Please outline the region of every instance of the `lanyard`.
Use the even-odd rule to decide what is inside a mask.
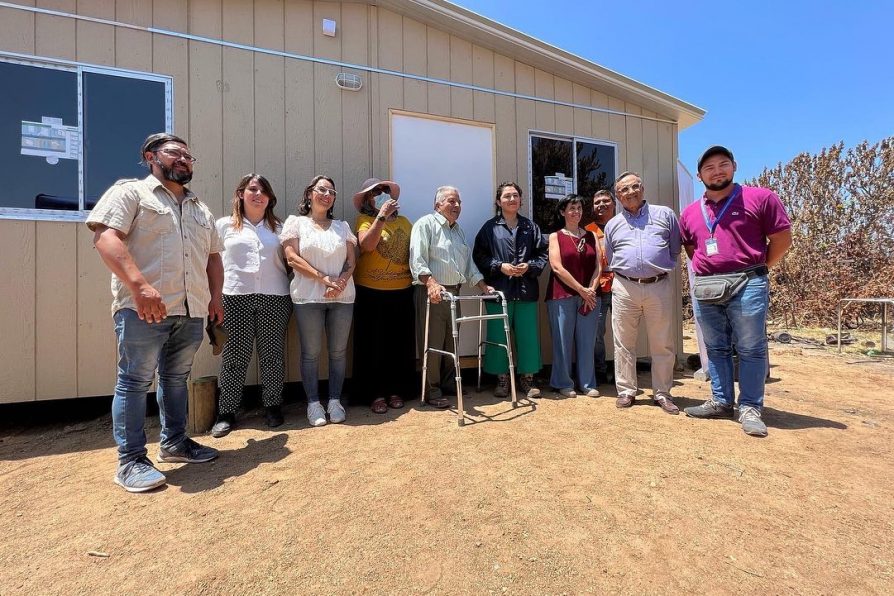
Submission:
[[[737,185],[733,192],[729,197],[720,212],[717,216],[713,223],[710,222],[704,201],[700,202],[701,209],[705,223],[711,237],[713,238],[715,230],[720,220],[726,212],[742,188]]]

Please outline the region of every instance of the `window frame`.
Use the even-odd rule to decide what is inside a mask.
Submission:
[[[84,100],[83,96],[84,74],[89,73],[163,83],[165,87],[165,132],[173,133],[173,77],[165,75],[97,65],[82,62],[40,57],[0,51],[0,62],[71,72],[77,74],[77,108],[78,120],[77,125],[80,143],[78,163],[78,193],[79,209],[73,211],[67,210],[44,209],[0,206],[0,220],[51,221],[63,221],[84,222],[91,211],[83,208],[85,199],[84,192],[85,179],[84,162],[84,149],[85,137],[83,124],[84,118]]]

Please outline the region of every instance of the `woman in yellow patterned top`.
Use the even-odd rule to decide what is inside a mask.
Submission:
[[[353,198],[355,207],[359,210],[356,227],[361,252],[354,275],[356,291],[354,322],[354,351],[352,383],[355,395],[368,395],[373,413],[385,414],[389,408],[402,408],[406,397],[413,393],[415,374],[415,319],[412,280],[409,267],[409,245],[412,223],[398,213],[400,188],[396,182],[372,178],[367,180]]]

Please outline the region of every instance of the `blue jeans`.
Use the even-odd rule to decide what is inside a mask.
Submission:
[[[295,304],[295,311],[301,349],[301,367],[302,383],[309,403],[320,401],[318,387],[320,354],[322,350],[322,340],[325,332],[328,349],[328,382],[330,399],[340,399],[345,376],[347,343],[351,328],[353,312],[353,304],[327,302],[317,303]]]
[[[601,308],[601,300],[597,298],[596,308],[585,315],[579,314],[579,309],[583,303],[582,297],[574,297],[555,299],[546,301],[552,338],[553,360],[550,385],[557,389],[573,389],[575,385],[571,376],[573,359],[572,354],[576,351],[578,387],[585,390],[597,388],[593,354],[598,316]]]
[[[115,330],[117,338],[118,363],[117,378],[112,406],[113,433],[118,449],[119,463],[126,463],[147,454],[144,426],[146,411],[146,396],[158,371],[158,383],[156,395],[160,413],[161,431],[160,445],[166,449],[177,447],[186,437],[185,432],[188,400],[187,379],[190,373],[194,357],[202,342],[204,321],[201,317],[170,316],[159,323],[148,323],[140,319],[134,310],[125,308],[117,311],[114,316]]]
[[[610,316],[609,312],[612,302],[611,293],[603,294],[600,300],[600,307],[597,311],[598,316],[595,333],[594,356],[595,371],[597,375],[604,377],[607,373],[605,342],[606,323]]]
[[[743,290],[725,304],[703,304],[695,300],[692,304],[706,344],[713,399],[729,407],[735,404],[733,357],[733,347],[739,358],[739,405],[756,407],[759,411],[763,407],[765,380],[767,372],[767,352],[766,321],[769,302],[769,283],[766,275],[750,278]]]

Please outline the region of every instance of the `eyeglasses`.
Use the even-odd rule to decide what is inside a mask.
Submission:
[[[169,149],[164,148],[157,151],[161,153],[176,160],[182,160],[192,164],[196,163],[197,159],[190,154],[175,150]]]
[[[628,186],[618,188],[616,192],[620,195],[625,194],[639,192],[644,186],[640,183],[635,183]]]
[[[336,197],[338,192],[334,189],[318,186],[312,189],[319,194],[326,195],[330,195]]]

